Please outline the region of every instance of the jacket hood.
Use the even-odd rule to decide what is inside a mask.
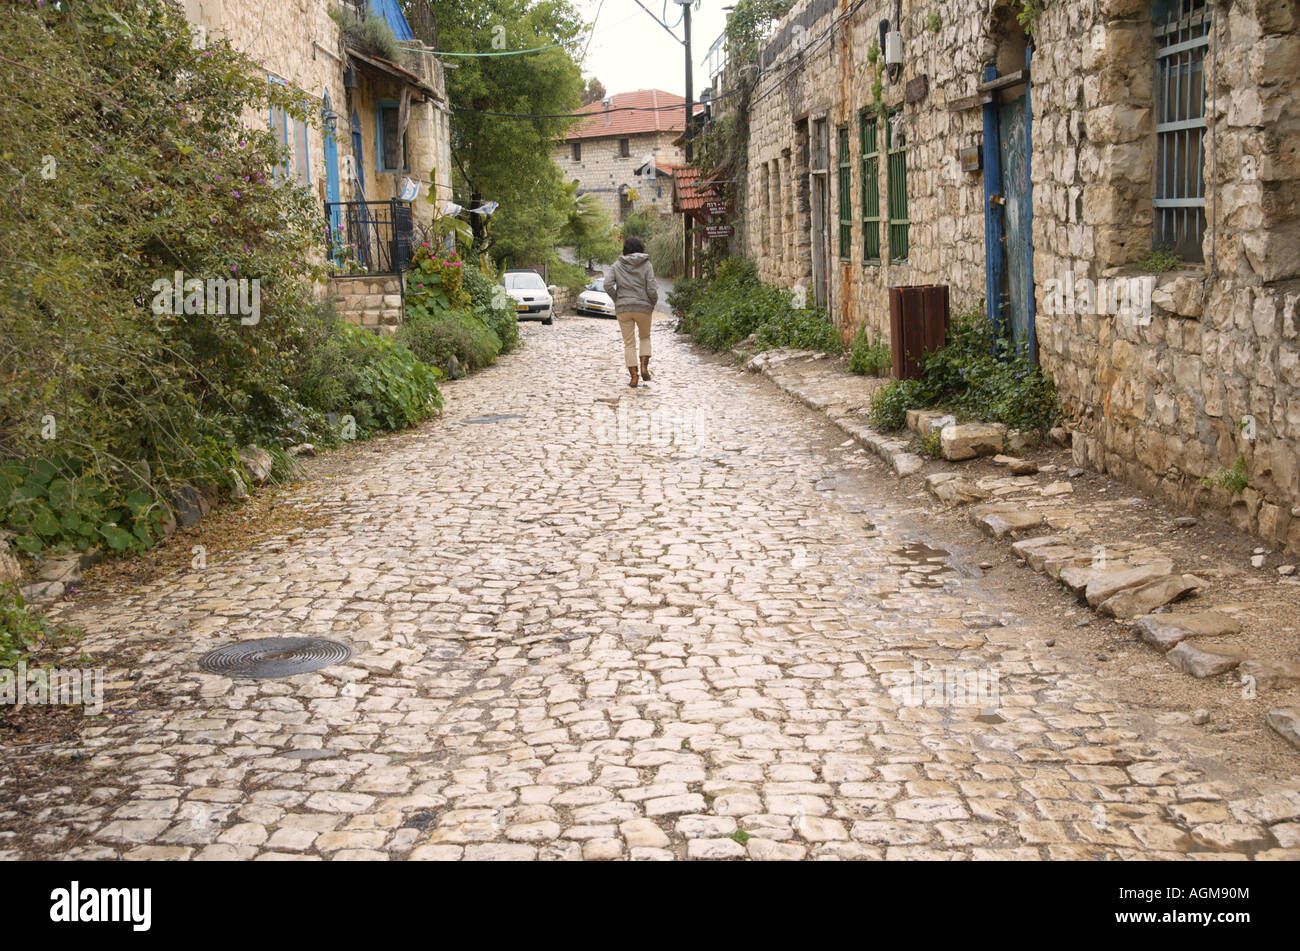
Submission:
[[[633,268],[642,266],[649,261],[649,254],[645,252],[637,252],[631,254],[621,255],[618,262],[619,263]]]

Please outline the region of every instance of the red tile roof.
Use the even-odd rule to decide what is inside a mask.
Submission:
[[[718,188],[718,181],[723,170],[717,167],[702,177],[701,170],[693,166],[685,165],[674,169],[674,211],[690,213],[699,218],[706,210],[706,202],[724,200]]]
[[[575,124],[566,137],[566,141],[657,132],[683,132],[685,98],[662,90],[651,89],[618,94],[611,96],[610,111],[606,112],[604,103],[599,101],[583,106],[575,114],[592,116]],[[696,103],[695,109],[698,113],[705,107]],[[613,111],[621,108],[639,111]]]

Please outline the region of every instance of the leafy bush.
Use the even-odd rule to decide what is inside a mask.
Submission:
[[[325,329],[322,343],[311,350],[296,382],[301,397],[310,409],[320,414],[352,415],[361,437],[382,429],[400,429],[423,421],[442,406],[442,399],[436,385],[440,373],[421,361],[399,342],[335,318]]]
[[[956,314],[949,329],[948,343],[943,349],[923,355],[920,360],[920,406],[948,405],[965,418],[1004,423],[1015,428],[1046,431],[1060,418],[1055,387],[1049,375],[1033,362],[1024,348],[1018,348],[996,333],[985,318],[981,306]]]
[[[509,353],[517,347],[519,342],[518,324],[513,302],[505,293],[496,276],[488,274],[476,267],[467,266],[464,275],[464,287],[470,296],[473,315],[495,333],[500,343],[500,354]]]
[[[83,471],[85,467],[72,459],[0,462],[0,518],[17,533],[13,545],[31,555],[47,547],[84,550],[101,545],[115,551],[144,549],[160,537],[166,510],[144,484],[120,498],[105,481],[94,477],[93,473],[69,478],[66,473]]]
[[[840,334],[824,312],[819,309],[798,309],[791,307],[779,312],[762,323],[755,335],[755,348],[759,350],[778,348],[789,348],[838,353],[844,349]]]
[[[448,366],[453,355],[464,370],[471,371],[492,365],[501,349],[501,341],[493,330],[469,312],[451,309],[434,312],[422,311],[414,314],[408,307],[407,318],[398,335],[398,340],[425,363],[442,368]]]
[[[892,354],[889,346],[873,334],[869,336],[867,326],[865,322],[859,326],[855,334],[852,346],[849,368],[855,374],[864,375],[883,376],[890,372],[892,365]]]
[[[759,283],[753,262],[742,258],[732,258],[721,263],[712,282],[703,283],[692,280],[679,281],[668,299],[670,304],[683,312],[681,329],[693,335],[698,343],[711,350],[725,350],[754,333],[756,348],[789,347],[841,352],[844,346],[837,331],[820,309],[795,307],[791,291]]]
[[[874,425],[885,431],[894,431],[905,427],[907,410],[925,405],[921,400],[921,383],[916,380],[902,380],[889,383],[873,392],[870,403],[869,414]]]
[[[264,72],[221,37],[199,45],[179,8],[162,0],[88,0],[75,4],[11,5],[0,38],[0,120],[8,130],[7,153],[27,164],[0,179],[0,326],[0,457],[14,462],[0,504],[0,518],[16,535],[58,546],[140,547],[153,540],[161,500],[180,484],[230,484],[236,448],[250,442],[268,446],[326,436],[324,417],[292,381],[319,389],[324,383],[304,376],[304,367],[326,363],[340,344],[323,326],[311,289],[320,276],[319,207],[310,191],[284,179],[285,149],[269,129],[244,126],[245,116],[282,109],[289,118],[317,122],[298,91],[266,81]],[[257,282],[257,314],[212,295],[217,279]],[[29,477],[49,465],[59,470],[37,485]]]
[[[693,278],[679,278],[667,295],[666,300],[669,306],[675,311],[684,315],[692,309],[698,299],[709,287],[709,282]]]

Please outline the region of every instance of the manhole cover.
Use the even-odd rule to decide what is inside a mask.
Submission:
[[[290,637],[248,640],[217,649],[204,656],[198,664],[205,670],[230,677],[278,678],[317,670],[327,666],[345,661],[353,655],[353,649],[339,642],[321,638]]]
[[[484,415],[466,418],[464,422],[475,424],[493,423],[507,420],[524,418],[522,415],[514,414],[497,414],[493,415]]]

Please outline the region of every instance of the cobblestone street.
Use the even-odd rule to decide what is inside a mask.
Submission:
[[[84,721],[78,741],[6,752],[0,764],[0,857],[236,859],[841,859],[1300,858],[1300,785],[1289,765],[1272,778],[1231,767],[1222,741],[1169,714],[1125,705],[1116,671],[1066,643],[1068,595],[1042,608],[978,569],[977,540],[940,535],[873,457],[768,382],[695,349],[660,315],[654,329],[653,383],[628,389],[615,322],[574,318],[520,328],[527,344],[492,368],[447,386],[443,418],[385,442],[345,479],[307,483],[288,503],[311,511],[310,528],[263,542],[229,561],[159,579],[122,598],[61,602],[57,616],[86,630],[85,651],[113,653],[103,716]],[[242,638],[326,636],[357,647],[351,661],[281,680],[231,680],[199,671],[201,655]],[[945,702],[930,689],[937,677],[978,693],[979,703]]]

